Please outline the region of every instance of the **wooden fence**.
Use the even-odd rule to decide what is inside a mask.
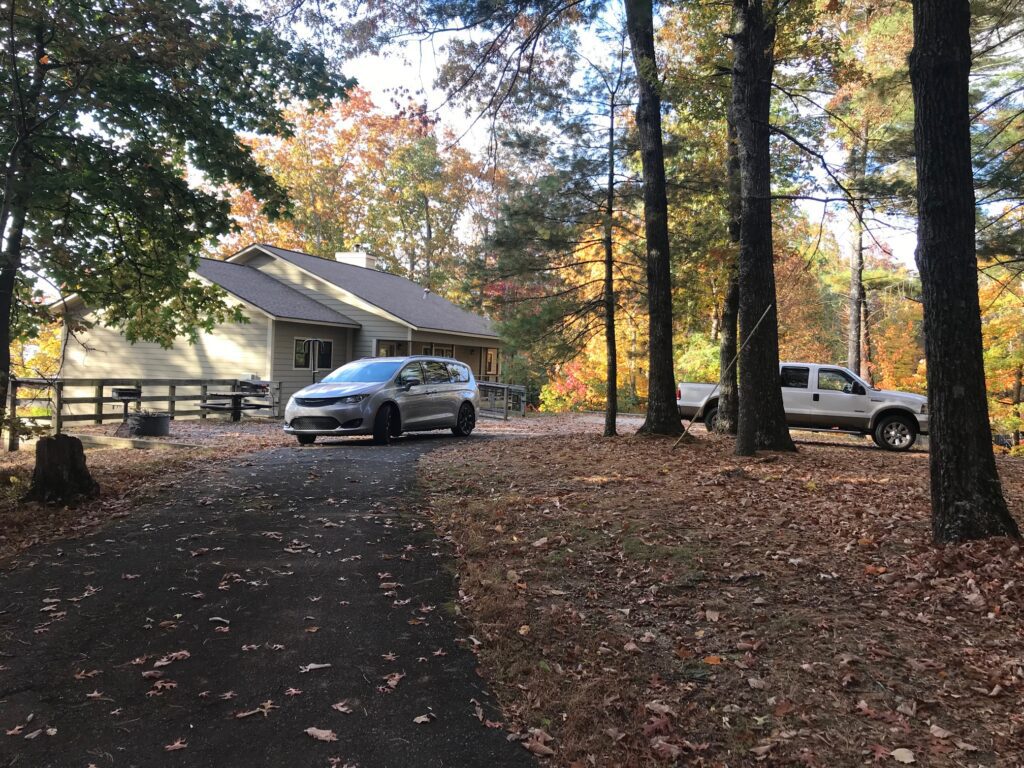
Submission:
[[[20,379],[11,377],[8,405],[8,450],[18,451],[18,432],[16,427],[17,407],[44,404],[49,406],[49,416],[21,417],[37,423],[48,422],[54,434],[60,434],[67,422],[89,422],[100,425],[105,421],[118,421],[124,418],[125,399],[114,397],[110,390],[119,387],[132,387],[140,390],[140,394],[126,401],[137,409],[146,403],[163,403],[162,410],[170,414],[171,419],[189,417],[206,418],[209,411],[201,406],[209,402],[211,390],[227,387],[233,390],[238,388],[246,381],[238,379],[108,379],[73,378],[55,379]],[[276,416],[281,392],[281,382],[269,382],[269,393],[273,405],[272,414]],[[80,410],[75,406],[88,406],[83,412],[65,412]],[[31,396],[21,397],[19,392],[29,391]],[[178,408],[179,403],[196,407]],[[158,395],[154,390],[165,390]],[[92,391],[87,395],[78,393]]]

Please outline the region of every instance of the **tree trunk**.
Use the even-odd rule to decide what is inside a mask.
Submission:
[[[870,307],[863,282],[860,284],[860,326],[861,348],[859,373],[864,380],[873,385],[874,381],[871,366],[873,358],[873,348],[870,324]]]
[[[1021,536],[1003,497],[993,454],[983,361],[975,243],[975,204],[971,158],[969,92],[971,49],[969,0],[913,0],[914,46],[909,59],[915,110],[914,132],[916,153],[918,213],[918,241],[916,259],[922,282],[930,423],[930,461],[933,537],[938,542],[952,542],[998,535]]]
[[[672,342],[672,297],[666,186],[661,121],[661,113],[653,30],[653,0],[626,0],[627,24],[638,81],[638,100],[636,115],[642,164],[649,317],[649,393],[646,419],[639,432],[650,434],[681,434],[682,427],[675,399],[675,383]]]
[[[1016,423],[1013,434],[1013,445],[1017,446],[1021,445],[1022,432],[1021,425],[1022,407],[1021,409],[1022,397],[1022,390],[1024,390],[1024,366],[1018,365],[1015,370],[1012,396],[1013,408],[1013,414],[1016,420]]]
[[[718,412],[716,433],[736,435],[738,423],[737,367],[734,359],[737,353],[737,329],[739,302],[738,266],[735,253],[732,253],[727,287],[722,313],[719,363],[720,368]],[[739,247],[742,209],[742,189],[737,135],[731,107],[727,120],[727,172],[729,216],[729,237],[734,246]]]
[[[603,238],[604,258],[604,276],[603,293],[606,352],[606,405],[604,431],[604,436],[608,437],[615,436],[617,432],[617,356],[614,279],[614,253],[613,240],[615,189],[615,101],[613,97],[609,103],[609,124],[608,129],[606,206]]]
[[[736,451],[737,455],[751,455],[758,449],[795,450],[787,425],[783,406],[779,368],[777,310],[772,241],[772,221],[770,192],[769,115],[774,54],[775,25],[766,22],[762,0],[734,0],[735,17],[738,23],[733,35],[734,57],[732,104],[738,139],[741,176],[741,205],[739,271],[739,318],[740,344],[748,338],[761,317],[765,316],[754,338],[741,350],[739,362],[739,400]]]
[[[862,300],[863,286],[862,282],[863,274],[863,225],[859,215],[859,211],[855,211],[856,218],[854,222],[854,245],[851,256],[851,273],[849,289],[849,300],[847,368],[858,374],[861,369],[861,357],[862,339],[861,335],[863,306]]]
[[[92,477],[87,468],[83,445],[78,438],[62,434],[40,438],[36,445],[35,465],[31,487],[23,500],[50,503],[64,503],[96,495],[99,489],[98,485]]]
[[[848,348],[847,367],[852,371],[859,374],[863,368],[862,353],[862,336],[864,305],[863,271],[864,265],[864,225],[863,220],[864,208],[862,199],[858,199],[851,203],[851,209],[854,216],[853,227],[854,242],[851,257],[851,274],[849,288]],[[866,173],[867,151],[867,123],[862,125],[864,133],[863,137],[857,137],[856,145],[851,149],[848,166],[854,190],[859,193],[864,184]]]
[[[0,268],[0,424],[4,423],[6,416],[6,407],[9,396],[11,369],[10,347],[12,340],[11,330],[16,300],[17,277],[21,263],[21,253],[26,213],[25,205],[16,199],[8,206],[9,226],[5,246],[0,253],[2,260]]]

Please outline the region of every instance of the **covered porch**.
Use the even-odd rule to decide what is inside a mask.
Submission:
[[[453,358],[468,365],[478,381],[495,382],[500,380],[501,366],[500,343],[498,337],[486,337],[439,333],[424,331],[411,331],[407,339],[376,339],[374,345],[374,356],[433,355]]]

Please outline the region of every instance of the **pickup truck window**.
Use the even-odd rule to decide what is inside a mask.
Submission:
[[[833,369],[820,369],[818,375],[818,389],[825,391],[835,391],[849,393],[854,392],[854,380],[847,374],[841,371]]]
[[[809,369],[804,367],[796,367],[786,366],[781,369],[781,379],[782,387],[808,389]]]

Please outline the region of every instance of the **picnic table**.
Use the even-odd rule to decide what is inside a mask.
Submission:
[[[234,390],[208,393],[208,397],[225,399],[229,402],[205,402],[200,404],[201,408],[210,410],[231,411],[231,421],[236,422],[240,421],[242,410],[265,409],[272,409],[274,404],[265,402],[250,402],[245,399],[259,394],[251,390]]]

